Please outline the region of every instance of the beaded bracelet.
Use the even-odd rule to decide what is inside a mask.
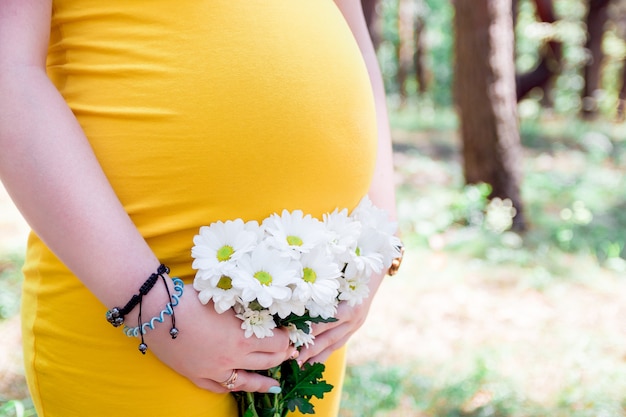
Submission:
[[[172,326],[169,333],[172,339],[175,339],[178,335],[179,332],[175,325],[175,316],[174,311],[172,308],[171,318],[172,322]],[[140,352],[145,355],[148,347],[144,340],[144,333],[140,331],[141,342],[138,347]],[[159,274],[158,276],[161,278],[166,290],[168,297],[168,304],[172,297],[170,293],[169,288],[163,275]],[[140,299],[139,305],[138,324],[137,328],[141,326],[143,321],[142,318],[142,303]],[[168,269],[169,273],[169,267]]]
[[[160,264],[156,273],[151,274],[150,276],[139,289],[139,294],[134,294],[124,307],[114,307],[106,312],[106,320],[115,327],[118,327],[124,324],[124,317],[139,304],[141,310],[141,304],[143,296],[147,294],[154,286],[160,276],[164,280],[163,274],[169,273],[169,268],[163,264]]]
[[[148,330],[154,330],[157,323],[164,323],[166,314],[170,316],[174,314],[174,308],[178,305],[180,297],[183,295],[184,288],[184,284],[182,280],[178,278],[173,278],[174,288],[178,293],[171,295],[171,300],[159,314],[148,321],[143,323],[140,327],[129,327],[125,325],[123,330],[126,336],[131,337],[139,337],[141,331],[141,334],[146,334]],[[172,328],[170,334],[174,339],[179,331],[175,328]]]

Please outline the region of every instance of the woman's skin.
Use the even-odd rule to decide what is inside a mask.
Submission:
[[[128,216],[106,178],[79,124],[62,97],[46,75],[46,61],[51,19],[51,0],[0,0],[0,178],[14,202],[33,230],[59,258],[107,308],[123,305],[160,263]],[[175,310],[180,335],[175,341],[171,340],[166,326],[161,326],[145,335],[150,350],[164,363],[200,387],[219,393],[228,391],[218,382],[226,380],[234,369],[266,369],[279,364],[295,354],[285,330],[279,330],[270,338],[245,338],[238,319],[231,313],[218,314],[200,303],[197,297],[185,296]],[[375,173],[369,194],[375,204],[395,214],[390,141],[382,81],[359,1],[355,0],[335,0],[358,42],[369,71],[376,100],[379,137],[379,150]],[[371,300],[382,279],[381,275],[372,278],[370,299],[353,309],[342,303],[338,311],[338,322],[314,326],[315,344],[299,353],[301,361],[323,361],[336,349],[344,345],[350,337],[364,322]],[[239,371],[236,390],[267,392],[277,381],[252,372]],[[144,298],[143,315],[148,318],[161,310],[166,288],[158,285]],[[193,288],[187,284],[186,294],[194,294]],[[206,340],[220,341],[212,346]],[[136,320],[132,312],[128,320]]]

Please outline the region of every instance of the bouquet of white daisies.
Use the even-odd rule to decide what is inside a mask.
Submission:
[[[246,337],[268,338],[278,326],[288,328],[292,342],[296,347],[307,346],[314,343],[311,324],[334,321],[339,302],[346,302],[351,306],[361,303],[369,294],[369,281],[371,276],[387,270],[394,259],[400,256],[400,240],[395,236],[396,224],[390,221],[387,212],[374,206],[366,195],[351,213],[344,209],[325,214],[321,221],[298,210],[271,215],[260,223],[240,219],[220,221],[201,227],[192,247],[193,268],[197,270],[194,282],[200,301],[204,304],[211,302],[219,314],[234,309]],[[239,403],[241,417],[281,417],[297,408],[303,413],[313,414],[314,410],[309,400],[313,397],[320,398],[333,387],[322,380],[323,364],[305,364],[301,369],[295,361],[288,361],[281,365],[264,373],[279,380],[282,390],[281,394],[247,393],[234,393]]]

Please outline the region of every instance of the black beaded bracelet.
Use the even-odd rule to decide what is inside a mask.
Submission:
[[[153,288],[159,277],[163,278],[163,274],[166,274],[170,272],[169,268],[162,263],[158,268],[156,273],[151,274],[150,276],[139,289],[139,294],[134,294],[123,308],[115,307],[106,312],[106,320],[115,327],[118,327],[124,324],[124,317],[134,309],[137,305],[141,303],[143,296],[145,295]]]

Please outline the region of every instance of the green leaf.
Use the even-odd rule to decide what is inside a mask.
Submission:
[[[333,317],[330,317],[325,319],[319,316],[315,317],[311,317],[308,319],[312,322],[310,323],[327,323],[334,322],[338,321],[338,319]]]
[[[313,407],[309,400],[313,397],[323,399],[324,393],[332,391],[333,386],[322,379],[323,372],[325,368],[324,364],[318,363],[311,364],[306,363],[300,368],[295,360],[292,360],[284,362],[282,366],[283,397],[283,401],[292,412],[296,407],[304,414],[314,414]]]
[[[287,410],[292,411],[298,410],[304,414],[314,414],[314,407],[309,400],[314,397],[322,399],[325,392],[330,392],[333,386],[322,379],[325,366],[320,363],[311,364],[307,363],[300,367],[296,360],[289,360],[277,367],[264,371],[256,371],[262,374],[272,376],[281,382],[282,394],[251,393],[233,392],[239,406],[239,413],[244,417],[278,417],[286,415]]]
[[[308,399],[302,398],[294,398],[286,402],[287,408],[288,406],[289,411],[294,412],[298,408],[301,414],[314,414],[315,412],[313,406]]]
[[[278,327],[285,327],[289,324],[293,324],[297,328],[309,335],[310,329],[309,323],[323,323],[334,322],[338,320],[332,317],[325,319],[321,317],[312,317],[306,314],[299,316],[293,313],[283,319],[277,318],[276,323]]]

